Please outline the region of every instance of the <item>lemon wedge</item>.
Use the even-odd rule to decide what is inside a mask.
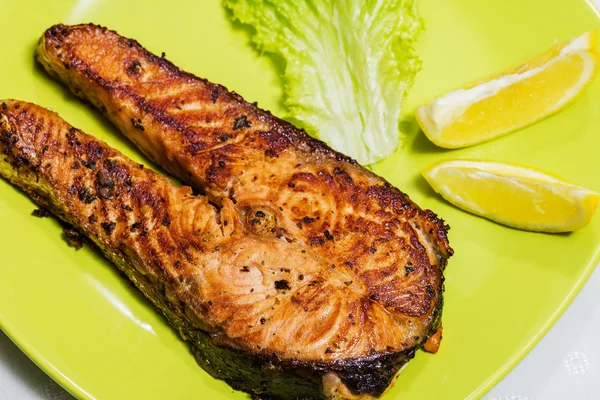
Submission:
[[[594,29],[568,42],[558,44],[544,54],[530,59],[521,66],[467,86],[466,88],[451,92],[435,99],[429,104],[421,106],[415,111],[417,120],[426,136],[436,145],[446,148],[459,148],[485,142],[531,124],[559,111],[575,101],[593,80],[599,70],[600,58],[597,47],[598,32]]]
[[[464,210],[508,226],[526,230],[546,232],[569,232],[583,227],[590,221],[600,200],[600,194],[589,189],[572,184],[538,170],[526,167],[497,162],[466,160],[451,160],[434,164],[424,171],[423,175],[433,189],[449,202]]]

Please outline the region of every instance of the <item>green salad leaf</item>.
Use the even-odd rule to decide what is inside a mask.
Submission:
[[[399,121],[403,99],[421,65],[413,46],[423,26],[417,11],[416,0],[223,0],[234,19],[252,26],[256,32],[252,39],[259,51],[282,55],[286,63],[284,78],[285,104],[292,118],[297,121],[312,135],[319,137],[336,150],[352,157],[363,164],[371,164],[391,154],[400,143]]]

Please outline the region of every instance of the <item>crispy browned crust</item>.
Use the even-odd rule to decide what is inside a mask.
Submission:
[[[443,269],[452,252],[447,240],[448,227],[432,211],[420,209],[404,194],[382,179],[298,129],[249,103],[222,87],[182,71],[163,58],[151,54],[136,42],[107,29],[93,25],[57,25],[44,32],[36,52],[36,58],[51,75],[63,82],[75,93],[94,104],[151,159],[203,193],[216,205],[232,207],[238,215],[246,236],[261,240],[286,240],[298,254],[305,254],[319,265],[313,273],[300,273],[285,255],[277,261],[282,272],[291,275],[275,282],[283,293],[295,292],[289,299],[295,310],[313,313],[296,322],[290,313],[278,315],[279,323],[272,341],[259,334],[244,335],[249,329],[239,324],[228,333],[246,343],[256,343],[283,358],[329,360],[366,356],[372,353],[395,353],[419,347],[436,328],[442,301]],[[220,321],[226,322],[234,315],[229,312],[217,313]],[[374,305],[383,312],[374,317],[365,317]],[[239,298],[232,296],[219,300],[237,303]],[[338,311],[325,315],[320,313],[332,307]],[[334,275],[341,285],[331,285]],[[294,333],[282,333],[292,326]],[[351,292],[356,299],[344,297]]]

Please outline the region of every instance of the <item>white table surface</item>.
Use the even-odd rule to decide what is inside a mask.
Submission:
[[[483,400],[600,400],[600,348],[598,341],[600,330],[600,269],[597,269],[570,307],[550,331],[516,368],[485,396]],[[70,400],[73,398],[32,362],[0,331],[0,400]],[[592,0],[599,8],[600,0]]]

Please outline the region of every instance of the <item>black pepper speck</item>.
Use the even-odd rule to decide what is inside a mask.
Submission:
[[[101,225],[107,235],[111,235],[115,228],[116,228],[116,224],[113,222],[102,222]]]
[[[142,125],[140,120],[136,121],[135,119],[131,119],[132,125],[137,129],[143,131],[145,130],[144,126]]]
[[[33,216],[40,218],[44,218],[50,216],[50,212],[43,208],[37,208],[39,209],[35,209],[32,213]]]
[[[81,187],[78,192],[78,196],[79,200],[86,204],[89,204],[96,200],[96,196],[95,195],[91,193],[90,189],[86,188],[87,187]]]
[[[246,116],[242,116],[235,119],[233,127],[233,130],[238,130],[244,128],[246,128],[252,126],[252,122],[248,121]]]
[[[284,279],[273,282],[275,283],[274,284],[274,285],[277,290],[290,290],[291,288],[288,281]]]
[[[316,220],[313,218],[311,218],[307,216],[305,217],[304,217],[302,221],[303,221],[304,224],[310,224],[314,222]]]

